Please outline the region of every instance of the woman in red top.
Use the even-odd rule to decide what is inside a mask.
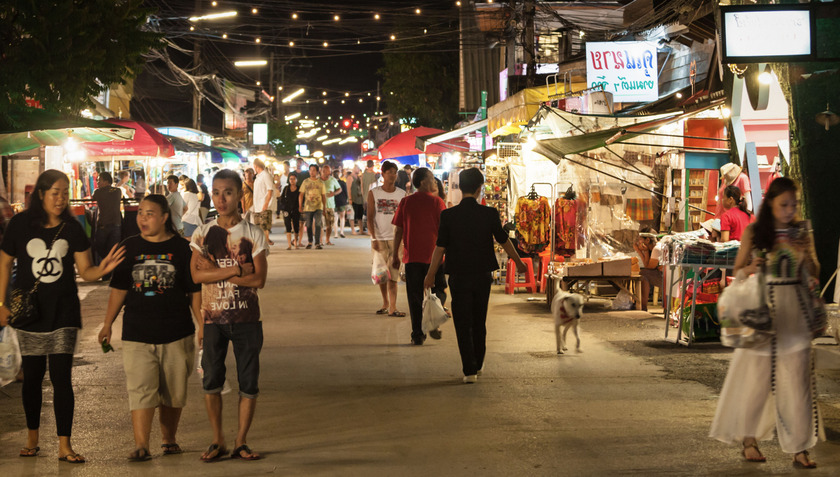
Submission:
[[[723,243],[732,240],[740,240],[744,230],[754,220],[748,210],[740,189],[733,185],[729,185],[724,190],[724,198],[723,205],[725,211],[721,218],[721,239]]]

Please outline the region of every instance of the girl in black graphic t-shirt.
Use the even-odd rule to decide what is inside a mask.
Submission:
[[[186,403],[187,380],[194,364],[195,343],[193,317],[190,308],[200,317],[201,288],[192,281],[189,266],[191,254],[189,243],[177,233],[172,222],[166,198],[160,195],[150,195],[141,202],[136,221],[142,234],[124,240],[127,260],[115,270],[110,284],[111,292],[103,328],[99,335],[100,342],[110,342],[113,323],[124,304],[122,335],[124,364],[135,439],[135,449],[129,456],[129,460],[146,460],[150,457],[149,446],[150,432],[155,410],[159,406],[164,455],[182,452],[175,437],[182,409]],[[198,340],[201,344],[203,325],[199,321]]]
[[[32,457],[38,454],[40,415],[42,403],[42,384],[49,361],[50,380],[54,391],[53,404],[59,441],[59,460],[71,463],[84,463],[85,458],[73,451],[70,441],[75,401],[71,381],[72,360],[81,323],[81,313],[74,271],[74,267],[84,281],[94,281],[111,272],[122,260],[123,250],[115,245],[97,266],[92,265],[89,241],[80,224],[69,212],[69,180],[65,174],[56,170],[48,170],[38,176],[28,209],[12,218],[6,229],[0,250],[0,290],[7,291],[13,262],[17,259],[17,270],[13,288],[29,291],[38,283],[34,299],[39,318],[33,322],[15,326],[20,344],[24,377],[22,396],[28,431],[27,444],[20,452],[21,457]],[[9,308],[0,301],[0,326],[7,326],[10,313]]]

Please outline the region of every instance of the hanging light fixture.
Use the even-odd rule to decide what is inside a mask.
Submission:
[[[821,112],[816,115],[815,119],[817,123],[824,126],[827,132],[831,126],[834,126],[840,123],[840,116],[830,110],[828,102],[825,111]]]

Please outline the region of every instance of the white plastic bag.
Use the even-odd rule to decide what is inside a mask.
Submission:
[[[446,313],[442,304],[437,296],[431,293],[431,289],[426,289],[423,304],[423,308],[422,329],[423,333],[427,333],[438,328],[450,318]]]
[[[21,356],[16,333],[12,327],[6,325],[0,333],[0,387],[4,386],[14,381],[20,370],[21,362]]]
[[[373,254],[372,274],[371,276],[373,284],[380,284],[385,283],[391,279],[390,269],[386,260],[380,252],[376,251]]]
[[[742,317],[746,311],[759,309],[763,304],[762,296],[763,288],[760,282],[759,274],[754,274],[746,278],[744,271],[739,271],[734,281],[724,289],[717,303],[717,310],[721,325],[721,342],[724,346],[736,348],[746,348],[755,347],[767,342],[772,337],[772,333],[767,331],[760,331],[744,325]]]
[[[614,310],[629,310],[633,308],[634,304],[634,300],[631,294],[624,290],[620,290],[616,297],[612,300],[611,309]]]

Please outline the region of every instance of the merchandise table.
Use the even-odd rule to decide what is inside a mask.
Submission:
[[[679,300],[679,317],[675,339],[669,339],[669,334],[672,297],[667,296],[664,303],[665,326],[665,340],[687,346],[691,346],[694,341],[694,324],[697,293],[702,287],[709,275],[697,280],[701,269],[719,269],[724,271],[720,286],[725,287],[725,271],[734,269],[734,265],[712,264],[679,263],[674,265],[668,265],[668,277],[666,291],[672,290],[674,285],[679,284],[680,295]],[[687,275],[689,271],[693,271],[695,277],[691,295],[688,335],[683,337],[682,328],[684,317],[683,312],[688,279]]]
[[[555,286],[556,280],[560,280],[562,290],[568,290],[578,282],[583,282],[585,286],[587,289],[590,282],[605,282],[633,296],[635,303],[640,303],[641,299],[641,277],[637,275],[605,276],[594,276],[590,277],[580,276],[561,276],[554,274],[548,274],[547,288],[547,300],[549,307],[554,296]]]

